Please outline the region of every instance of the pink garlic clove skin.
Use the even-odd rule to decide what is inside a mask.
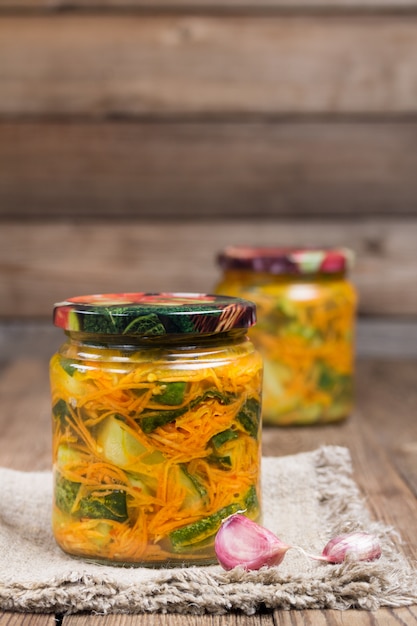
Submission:
[[[381,554],[381,548],[377,538],[365,532],[355,532],[340,535],[329,541],[323,550],[321,560],[325,560],[331,563],[341,563],[345,561],[372,561],[380,558]]]
[[[246,570],[258,570],[264,566],[278,565],[283,560],[286,553],[290,547],[283,543],[270,531],[241,514],[237,513],[225,519],[217,533],[215,540],[215,552],[220,565],[226,570],[230,570],[239,565]]]

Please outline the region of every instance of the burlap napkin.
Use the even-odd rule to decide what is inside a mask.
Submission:
[[[0,468],[1,500],[0,523],[0,608],[13,611],[72,613],[83,611],[106,613],[126,612],[221,613],[236,609],[251,615],[261,608],[354,608],[375,609],[382,606],[395,607],[417,603],[416,573],[396,549],[390,529],[370,520],[352,476],[349,451],[345,448],[328,446],[312,452],[278,458],[263,458],[263,494],[264,524],[287,543],[295,543],[310,551],[319,553],[329,538],[342,531],[361,529],[377,534],[382,542],[383,554],[380,560],[369,563],[348,563],[341,565],[331,565],[309,560],[297,551],[289,551],[281,566],[245,573],[240,567],[227,573],[218,566],[167,569],[125,568],[95,565],[68,557],[56,545],[50,531],[51,473],[27,473]]]

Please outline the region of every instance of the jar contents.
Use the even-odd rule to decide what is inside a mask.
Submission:
[[[50,368],[53,410],[54,501],[53,510],[53,531],[58,544],[69,554],[111,564],[167,566],[216,562],[213,539],[223,519],[240,510],[256,521],[260,515],[260,427],[262,362],[246,334],[246,328],[254,323],[254,305],[243,300],[191,294],[117,294],[70,299],[55,306],[55,324],[66,329],[68,339],[52,359]]]
[[[354,333],[356,298],[355,288],[345,278],[352,254],[346,249],[332,250],[230,247],[218,257],[224,272],[223,279],[216,288],[216,292],[249,299],[257,304],[257,325],[248,332],[264,359],[263,418],[264,424],[281,425],[308,424],[341,420],[349,415],[353,405]]]

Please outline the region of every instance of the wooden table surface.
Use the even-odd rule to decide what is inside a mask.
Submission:
[[[348,446],[352,454],[356,480],[367,500],[371,513],[375,518],[398,529],[403,541],[399,547],[409,559],[417,559],[417,358],[411,357],[405,358],[397,355],[390,357],[373,357],[359,356],[357,364],[357,397],[355,414],[341,425],[279,429],[264,428],[263,453],[268,456],[294,453],[311,450],[322,444],[332,444]],[[33,342],[19,342],[13,334],[8,345],[3,333],[0,354],[0,465],[21,470],[41,470],[50,468],[51,447],[50,434],[50,409],[48,371],[48,357],[54,350],[53,340],[49,343],[38,336],[33,338]],[[0,626],[28,625],[33,626],[83,626],[87,623],[92,626],[223,626],[227,625],[240,626],[339,626],[406,625],[417,624],[417,605],[398,609],[385,608],[374,612],[348,610],[273,611],[249,617],[233,614],[221,616],[147,615],[74,615],[66,617],[36,614],[0,613]]]

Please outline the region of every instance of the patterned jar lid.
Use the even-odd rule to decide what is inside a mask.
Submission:
[[[131,335],[145,337],[158,336],[170,334],[210,334],[223,332],[238,328],[248,328],[256,323],[256,307],[254,303],[240,298],[204,294],[182,293],[119,293],[115,294],[99,294],[73,297],[54,305],[53,323],[67,331],[76,331],[95,334]]]
[[[347,248],[322,248],[269,247],[231,246],[224,249],[218,256],[218,263],[225,270],[248,270],[258,272],[267,272],[273,274],[289,274],[293,275],[345,273],[352,267],[354,259],[354,252]]]

